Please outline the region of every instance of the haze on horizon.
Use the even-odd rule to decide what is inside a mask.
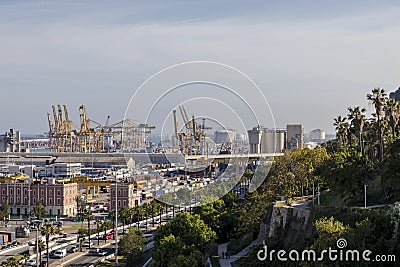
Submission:
[[[395,91],[400,85],[400,55],[398,51],[400,24],[398,17],[400,6],[399,1],[298,1],[294,2],[278,1],[248,1],[240,3],[229,1],[206,1],[66,1],[0,1],[0,86],[2,94],[0,108],[0,134],[13,127],[24,134],[48,132],[46,115],[54,104],[67,104],[72,121],[79,122],[78,107],[82,104],[86,105],[91,119],[104,123],[109,114],[111,123],[122,120],[129,100],[141,83],[153,74],[164,68],[178,63],[196,60],[215,61],[230,65],[244,72],[256,82],[270,103],[277,127],[282,128],[289,123],[302,123],[307,131],[317,128],[333,133],[333,117],[345,114],[347,107],[360,105],[369,109],[365,96],[375,87],[382,87],[388,92]],[[193,106],[191,111],[201,116],[201,106]],[[238,128],[233,120],[230,128]]]

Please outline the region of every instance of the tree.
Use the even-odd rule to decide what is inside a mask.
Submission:
[[[45,242],[43,240],[39,239],[38,242],[38,251],[36,251],[36,246],[34,246],[34,251],[35,253],[39,253],[39,262],[43,261],[42,260],[42,253],[46,246],[45,247]]]
[[[333,191],[349,194],[357,201],[361,201],[363,197],[363,194],[365,179],[369,174],[373,172],[372,167],[366,157],[352,149],[347,149],[334,153],[331,155],[317,168],[315,173],[319,175],[324,183],[326,183]]]
[[[1,207],[0,212],[0,220],[5,220],[3,219],[8,218],[8,200],[6,197],[5,201]]]
[[[123,234],[125,231],[125,226],[131,217],[131,208],[128,206],[124,206],[119,210],[118,215],[118,216],[121,220],[122,218]]]
[[[130,227],[125,235],[120,239],[119,243],[119,247],[121,255],[125,256],[126,260],[127,266],[140,266],[142,259],[142,250],[145,245],[147,241],[142,232],[134,227]]]
[[[378,156],[380,162],[383,158],[384,152],[383,127],[382,129],[382,115],[387,98],[386,96],[386,92],[382,89],[378,87],[373,89],[371,94],[367,94],[367,98],[375,108],[375,113],[377,120],[378,127],[379,151]]]
[[[101,229],[103,226],[104,225],[102,220],[96,219],[95,221],[97,232],[96,231],[97,235],[97,243],[99,247],[100,237],[100,233]]]
[[[20,265],[19,260],[18,262],[17,258],[13,257],[10,257],[5,260],[7,261],[2,262],[1,265],[3,267],[19,267]]]
[[[388,99],[384,108],[385,114],[389,123],[390,128],[391,132],[392,138],[396,138],[397,134],[397,129],[400,117],[400,106],[398,102],[396,100],[392,99]]]
[[[49,246],[50,236],[55,234],[56,232],[55,228],[49,223],[45,223],[41,228],[41,235],[44,236],[45,236],[46,246],[47,258],[47,262],[49,262]]]
[[[364,153],[364,148],[363,133],[365,122],[365,108],[361,108],[358,106],[353,108],[349,107],[348,109],[349,113],[348,116],[348,120],[350,121],[352,129],[353,129],[358,139],[359,152],[360,151],[363,155]]]
[[[94,219],[94,217],[91,211],[89,210],[85,210],[84,219],[86,219],[88,224],[88,233],[89,249],[91,246],[90,238],[91,234],[90,221]]]
[[[82,252],[82,244],[85,239],[85,237],[84,233],[81,232],[78,234],[77,241],[79,243],[80,247],[80,251]]]
[[[43,201],[42,200],[38,200],[35,204],[34,208],[32,209],[31,214],[35,216],[36,216],[39,220],[41,216],[47,213],[45,209],[45,205]]]
[[[340,145],[345,146],[346,142],[346,137],[348,129],[348,124],[346,121],[346,117],[338,116],[338,117],[334,119],[334,124],[338,140]]]
[[[192,215],[186,212],[182,212],[177,215],[176,218],[172,219],[169,223],[162,226],[157,229],[154,239],[153,260],[152,266],[158,267],[165,266],[170,266],[179,255],[183,255],[189,258],[192,253],[202,255],[206,252],[207,245],[210,241],[216,238],[216,233],[207,225],[200,218],[199,214]],[[204,266],[203,261],[203,256],[197,263],[192,266]]]

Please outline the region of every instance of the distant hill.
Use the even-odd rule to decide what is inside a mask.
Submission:
[[[400,101],[400,86],[395,92],[391,92],[389,95],[389,97],[394,99],[398,101],[399,103]]]

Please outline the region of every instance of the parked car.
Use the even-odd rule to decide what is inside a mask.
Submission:
[[[27,261],[26,264],[28,266],[36,266],[36,260],[35,259],[31,259]]]
[[[43,267],[48,267],[48,265],[47,261],[42,261],[40,266]]]
[[[60,259],[65,257],[67,252],[66,253],[66,249],[59,249],[55,251],[53,255],[54,258],[58,258]]]
[[[93,245],[93,242],[88,243],[90,242],[89,241],[85,241],[82,243],[82,247],[89,247]]]
[[[107,235],[103,235],[103,239],[104,239],[108,240],[113,238],[113,234],[109,233]]]
[[[107,253],[107,251],[103,249],[100,249],[97,253],[97,255],[101,256],[105,256]]]
[[[96,249],[92,249],[88,252],[93,255],[98,255],[98,252],[101,250],[98,248],[94,248]]]
[[[77,251],[78,251],[79,247],[75,245],[73,246],[72,246],[66,251],[69,253],[73,253]]]

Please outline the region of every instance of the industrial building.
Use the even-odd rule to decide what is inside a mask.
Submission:
[[[214,142],[218,144],[225,143],[231,143],[235,141],[236,139],[236,132],[232,130],[218,130],[214,132]]]
[[[326,134],[324,130],[319,129],[315,129],[310,132],[310,138],[312,142],[324,142],[326,138]]]
[[[20,148],[21,139],[21,135],[19,131],[15,131],[14,129],[10,129],[10,131],[5,133],[5,134],[0,135],[0,152],[21,152],[21,146]]]
[[[284,129],[271,129],[260,127],[254,127],[253,129],[248,131],[248,136],[250,149],[250,153],[279,153],[285,151],[285,138],[286,134]]]
[[[289,150],[293,150],[299,148],[303,148],[304,144],[304,134],[303,125],[301,124],[288,124],[287,126],[286,133],[287,131],[286,148]]]

